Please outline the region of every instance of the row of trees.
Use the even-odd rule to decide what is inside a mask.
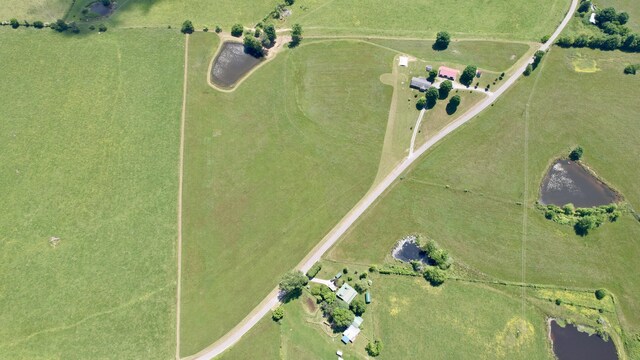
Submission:
[[[38,29],[42,29],[46,27],[61,33],[66,32],[77,34],[81,32],[80,28],[76,22],[67,22],[61,19],[59,19],[54,22],[50,24],[39,21],[35,21],[31,23],[25,19],[22,23],[13,17],[7,24],[11,26],[14,30],[21,26],[28,27],[32,27]],[[98,30],[101,32],[107,32],[107,27],[103,24],[98,25]],[[88,27],[89,30],[95,30],[96,28],[93,24]]]
[[[533,58],[533,62],[527,66],[524,72],[524,75],[527,76],[531,75],[531,74],[539,65],[541,61],[545,54],[545,52],[541,50],[537,50],[539,51],[536,51]]]

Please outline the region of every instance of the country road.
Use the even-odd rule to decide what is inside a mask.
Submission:
[[[489,107],[517,81],[523,74],[529,62],[524,62],[493,94],[474,106],[455,121],[447,126],[408,156],[398,165],[379,183],[366,194],[298,265],[296,268],[305,272],[325,254],[372,204],[423,154],[441,140]],[[213,344],[187,359],[209,360],[220,354],[231,347],[274,307],[279,303],[278,296],[278,289],[276,288],[240,323],[224,336]],[[550,37],[548,41],[540,46],[538,50],[547,51],[571,19],[577,8],[578,0],[572,0],[569,10],[556,30]]]

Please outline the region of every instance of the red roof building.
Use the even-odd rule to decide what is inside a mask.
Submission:
[[[439,69],[438,76],[452,80],[454,80],[458,77],[458,71],[454,69],[443,66],[442,65]]]

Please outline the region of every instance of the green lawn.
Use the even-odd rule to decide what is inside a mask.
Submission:
[[[37,20],[45,22],[53,21],[64,16],[66,12],[70,7],[72,2],[71,0],[4,0],[0,8],[0,20],[7,21],[11,18],[16,18],[20,21],[28,20],[30,22]]]
[[[51,31],[0,30],[0,56],[3,60],[0,82],[6,85],[0,88],[0,182],[3,195],[0,199],[0,294],[0,324],[0,357],[9,359],[70,358],[173,358],[175,349],[176,213],[180,111],[182,88],[183,37],[173,32],[159,31],[113,31],[98,37],[66,37]],[[56,247],[49,245],[52,237],[61,239]]]
[[[462,262],[491,275],[507,280],[522,281],[524,257],[525,281],[592,288],[606,287],[617,295],[621,309],[620,320],[624,330],[630,335],[640,332],[640,322],[636,315],[640,309],[640,284],[629,275],[629,267],[640,257],[640,247],[635,240],[640,236],[640,224],[627,213],[616,223],[606,224],[585,238],[576,236],[572,228],[547,221],[533,206],[538,196],[538,188],[548,164],[556,157],[564,155],[577,143],[585,148],[585,161],[601,176],[622,193],[634,209],[640,207],[640,190],[634,182],[640,175],[637,163],[639,129],[636,124],[640,106],[636,100],[637,78],[622,75],[623,64],[634,61],[634,54],[553,48],[541,66],[531,77],[523,79],[492,108],[439,144],[376,205],[366,213],[355,228],[328,254],[329,258],[365,263],[381,262],[396,241],[409,233],[420,232],[437,240]],[[595,63],[596,73],[575,72],[574,65],[575,58]],[[627,350],[636,355],[637,346],[632,343]],[[523,228],[524,210],[528,223]]]
[[[199,29],[206,26],[212,29],[217,25],[221,26],[225,31],[230,31],[231,26],[236,23],[240,23],[248,27],[252,27],[270,13],[280,1],[276,0],[261,0],[243,1],[221,0],[212,1],[202,0],[191,0],[187,1],[179,0],[126,0],[106,22],[123,27],[158,27],[165,28],[170,25],[175,28],[179,28],[183,21],[189,19]],[[95,0],[77,0],[69,20],[80,18],[80,13],[85,6]]]
[[[366,44],[345,42],[308,44],[286,51],[256,71],[232,93],[223,93],[210,88],[205,80],[209,62],[219,43],[214,34],[198,33],[191,36],[190,51],[185,161],[183,284],[181,345],[183,355],[193,354],[211,343],[233,327],[257,305],[277,283],[280,276],[299,262],[371,186],[377,171],[388,113],[392,88],[379,82],[380,75],[389,71],[395,53]]]
[[[292,8],[292,15],[286,24],[301,23],[307,35],[371,35],[434,38],[438,31],[449,31],[454,38],[497,39],[538,41],[543,35],[552,33],[568,9],[569,1],[563,0],[542,1],[508,0],[478,1],[458,0],[447,1],[437,0],[423,0],[410,2],[395,0],[356,0],[348,1],[326,0],[309,0],[296,3]]]

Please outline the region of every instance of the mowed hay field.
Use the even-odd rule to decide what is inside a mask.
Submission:
[[[167,359],[175,357],[176,265],[178,159],[184,40],[178,32],[158,31],[111,31],[100,36],[66,37],[52,31],[18,30],[0,30],[2,66],[0,96],[0,185],[3,195],[0,199],[0,309],[0,359],[141,358]],[[60,238],[56,247],[50,243],[51,237]]]
[[[216,34],[197,33],[190,37],[189,84],[187,110],[185,164],[183,282],[181,344],[181,355],[190,355],[210,344],[236,325],[277,285],[279,277],[298,263],[369,189],[375,177],[382,147],[392,89],[379,81],[380,75],[389,71],[395,53],[366,44],[341,42],[306,43],[293,50],[287,50],[257,70],[232,93],[219,92],[206,84],[207,69],[219,43]]]
[[[3,0],[0,6],[0,21],[7,21],[12,18],[18,19],[21,23],[25,20],[32,22],[38,20],[45,22],[50,22],[63,17],[71,6],[72,2],[71,0]]]
[[[579,144],[585,148],[584,161],[620,192],[635,209],[640,208],[640,191],[636,183],[640,170],[636,165],[640,148],[637,140],[640,134],[637,121],[640,105],[636,100],[639,87],[637,78],[621,74],[624,64],[635,60],[635,55],[587,50],[566,50],[554,47],[531,77],[522,79],[494,107],[466,125],[435,148],[362,218],[359,223],[329,254],[329,258],[365,263],[381,262],[397,240],[408,234],[418,232],[433,238],[450,251],[455,259],[491,275],[506,280],[593,288],[606,287],[617,296],[621,311],[618,315],[628,338],[640,332],[640,320],[636,315],[640,310],[640,285],[629,271],[637,266],[640,255],[640,224],[628,213],[615,223],[607,223],[584,238],[577,236],[571,227],[559,225],[547,220],[533,206],[538,197],[539,186],[547,167],[554,158],[568,154],[571,148]],[[593,73],[576,72],[572,60],[578,56],[594,61],[600,71]],[[637,342],[630,342],[631,354],[638,357]],[[523,280],[523,258],[525,275]]]
[[[107,21],[113,25],[124,27],[158,27],[165,28],[170,25],[179,28],[183,21],[187,19],[191,20],[195,26],[200,29],[205,26],[213,29],[217,24],[228,32],[233,24],[240,23],[248,27],[252,27],[270,13],[280,1],[276,0],[245,0],[241,1],[225,0],[208,1],[204,0],[191,0],[187,1],[179,0],[130,0],[120,2],[120,6]],[[70,20],[75,16],[78,17],[83,8],[95,0],[78,0],[74,5]]]
[[[307,35],[366,35],[420,37],[434,38],[438,31],[449,31],[453,38],[469,38],[523,40],[538,41],[542,36],[552,33],[568,9],[571,1],[563,0],[489,0],[454,0],[450,1],[434,0],[421,0],[410,2],[395,0],[357,0],[347,1],[325,0],[310,0],[302,2],[296,2],[292,8],[292,15],[286,24],[301,23]]]

